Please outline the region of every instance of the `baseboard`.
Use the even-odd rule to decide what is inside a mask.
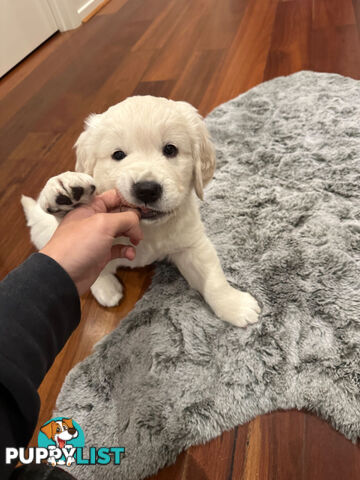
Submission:
[[[75,4],[74,0],[48,0],[48,3],[51,8],[55,21],[60,31],[64,31],[76,28],[80,26],[82,22],[86,22],[110,0],[82,0],[80,8]],[[81,2],[75,2],[78,4]]]
[[[82,21],[82,22],[86,22],[100,10],[109,0],[89,0],[85,2],[84,1],[84,5],[78,9],[78,13]]]

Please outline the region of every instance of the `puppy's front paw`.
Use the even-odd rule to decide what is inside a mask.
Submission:
[[[91,202],[94,196],[96,189],[93,178],[89,175],[83,173],[73,172],[69,171],[54,177],[50,178],[41,192],[38,201],[40,207],[48,213],[61,217],[81,204],[86,204]]]
[[[258,319],[261,310],[256,300],[248,293],[239,291],[233,288],[229,287],[226,292],[222,294],[216,307],[215,312],[221,319],[239,327],[245,327],[246,325],[256,323]]]
[[[91,287],[91,291],[98,302],[102,305],[106,307],[112,307],[118,305],[123,296],[123,289],[122,285],[116,277],[112,274],[108,274],[104,275],[100,275]]]

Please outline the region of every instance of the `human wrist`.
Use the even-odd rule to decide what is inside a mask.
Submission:
[[[59,265],[63,271],[65,271],[68,276],[71,280],[75,286],[79,296],[80,294],[81,296],[81,290],[78,279],[76,277],[69,267],[68,263],[63,255],[57,251],[46,245],[46,246],[38,252],[42,254],[43,255],[45,255],[50,258]]]

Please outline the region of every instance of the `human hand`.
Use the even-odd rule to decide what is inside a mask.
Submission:
[[[84,205],[67,214],[60,224],[50,240],[40,252],[52,258],[64,268],[73,280],[80,295],[89,289],[105,266],[111,259],[120,258],[134,259],[136,254],[134,247],[122,245],[113,245],[114,239],[120,236],[128,237],[133,245],[137,245],[142,238],[142,232],[139,225],[139,215],[136,210],[121,212],[121,195],[114,189],[95,197],[91,204]]]

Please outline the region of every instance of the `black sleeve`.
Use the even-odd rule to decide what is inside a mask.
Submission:
[[[75,285],[69,275],[59,264],[49,257],[40,253],[35,253],[21,265],[10,273],[0,284],[0,478],[7,478],[4,462],[4,448],[12,446],[27,446],[36,425],[40,404],[37,389],[54,360],[79,322],[81,314],[79,296]]]

